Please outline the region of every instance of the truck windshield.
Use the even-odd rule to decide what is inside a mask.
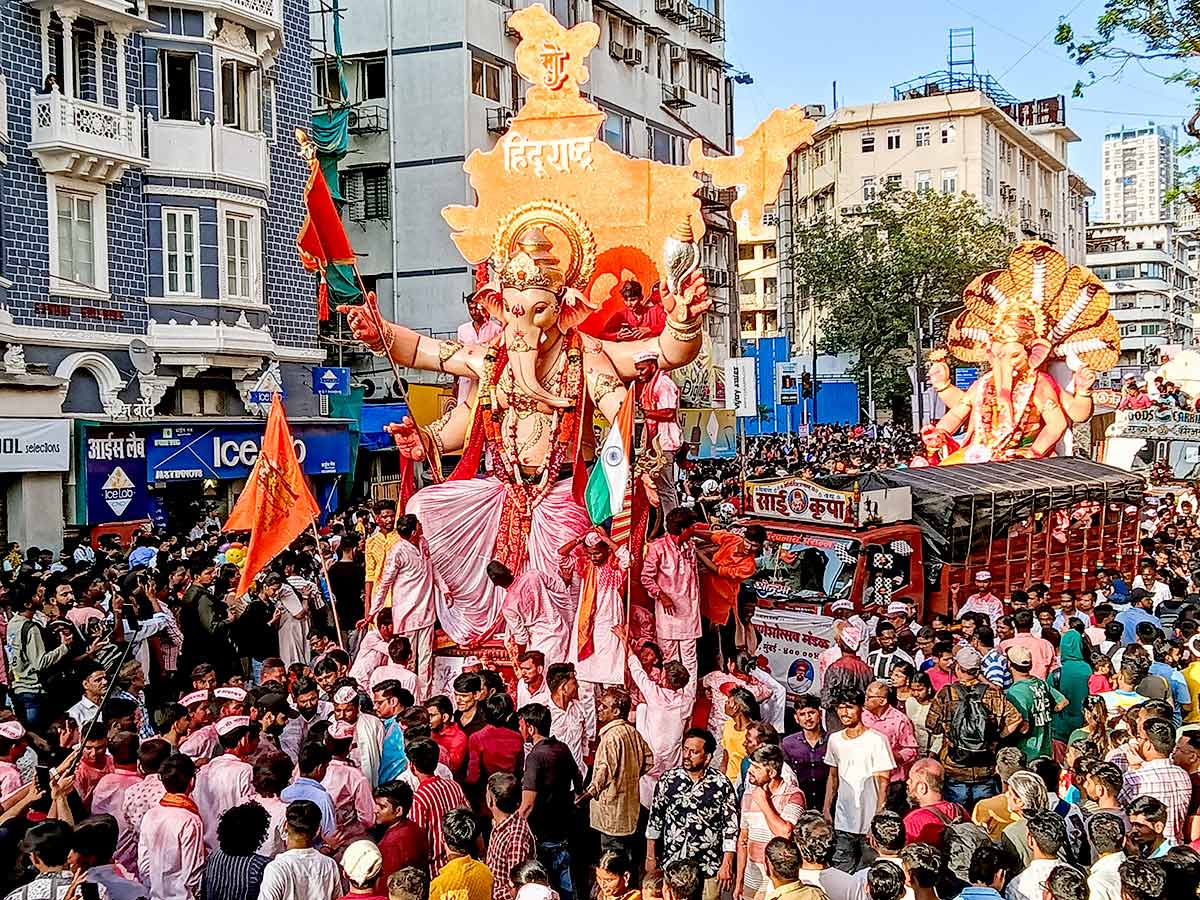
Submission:
[[[848,596],[853,580],[859,547],[857,541],[836,539],[815,535],[785,535],[771,534],[765,549],[755,586],[761,598],[776,600],[799,600]]]

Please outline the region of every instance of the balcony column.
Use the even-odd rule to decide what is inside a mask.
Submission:
[[[42,80],[37,86],[39,91],[43,88],[46,78],[51,72],[50,44],[49,31],[51,19],[51,12],[49,8],[40,8],[39,14],[41,29]]]
[[[107,26],[97,23],[95,27],[95,43],[94,76],[96,88],[96,101],[98,105],[104,106],[103,68],[103,49],[106,37],[110,32]],[[120,105],[118,101],[118,110]]]
[[[62,24],[63,37],[62,42],[62,92],[65,97],[76,98],[76,87],[74,83],[74,59],[73,26],[76,18],[74,14],[60,13],[59,17]]]
[[[127,93],[127,73],[126,44],[131,31],[127,28],[118,26],[113,29],[116,51],[117,89],[118,100],[117,109],[123,114],[128,110]]]

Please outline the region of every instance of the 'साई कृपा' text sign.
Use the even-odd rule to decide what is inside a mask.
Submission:
[[[858,502],[855,494],[826,488],[801,478],[786,478],[770,481],[748,482],[746,486],[746,512],[753,515],[819,524],[857,524]]]

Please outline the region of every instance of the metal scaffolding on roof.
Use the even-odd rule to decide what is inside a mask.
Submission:
[[[979,73],[976,66],[974,28],[949,29],[949,47],[946,69],[932,72],[893,86],[893,99],[897,101],[969,91],[980,91],[989,97],[997,106],[1004,107],[1018,103],[1017,98],[1009,94],[991,74]]]

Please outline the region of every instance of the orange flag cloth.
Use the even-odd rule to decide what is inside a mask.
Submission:
[[[279,395],[274,395],[260,451],[246,484],[225,526],[224,531],[250,530],[246,559],[237,590],[238,595],[245,593],[258,573],[310,525],[319,514],[319,507],[311,492],[296,455],[290,431]]]

